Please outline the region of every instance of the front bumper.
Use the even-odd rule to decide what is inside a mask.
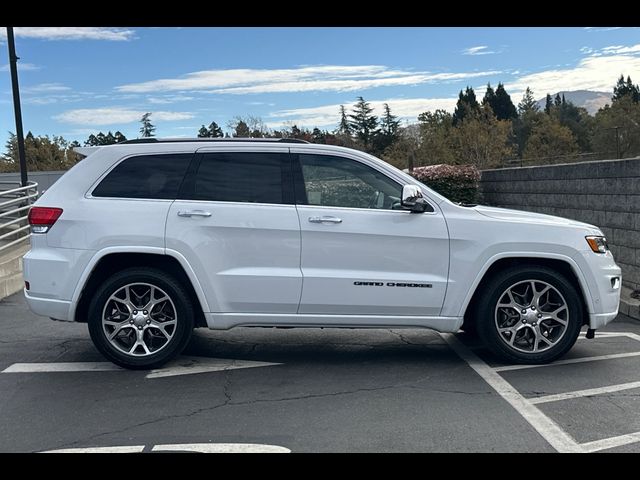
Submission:
[[[581,252],[576,256],[586,280],[587,285],[582,288],[587,300],[588,310],[588,322],[589,328],[598,329],[603,327],[614,319],[618,313],[621,294],[622,280],[621,269],[615,262],[610,252],[599,255],[589,250]]]

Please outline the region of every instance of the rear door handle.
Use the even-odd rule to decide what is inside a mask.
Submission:
[[[181,217],[191,217],[196,216],[205,217],[209,217],[212,215],[211,212],[199,210],[190,210],[188,211],[179,211],[178,210],[177,215]]]
[[[309,217],[309,222],[314,223],[324,223],[337,224],[342,223],[342,219],[332,216],[324,216],[320,217],[316,216],[314,217]]]

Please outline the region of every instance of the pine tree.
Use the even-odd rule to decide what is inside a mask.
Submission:
[[[552,98],[550,94],[547,94],[546,97],[544,112],[548,115],[550,115],[553,105]]]
[[[559,93],[557,93],[554,100],[554,106],[558,107],[562,105],[562,101],[561,97]]]
[[[202,125],[198,132],[197,137],[200,138],[208,138],[209,136],[209,132],[207,128],[203,125]]]
[[[517,118],[517,112],[509,94],[506,91],[503,84],[499,83],[495,92],[495,100],[494,105],[491,105],[495,115],[498,120],[507,120]]]
[[[153,137],[155,132],[156,128],[151,122],[150,117],[152,112],[146,112],[142,117],[140,121],[141,123],[140,133],[142,138],[146,138]]]
[[[456,126],[466,118],[471,113],[480,113],[480,107],[475,94],[474,89],[468,86],[464,92],[461,90],[459,94],[459,98],[456,105],[452,119],[453,126]]]
[[[111,131],[108,131],[108,133],[105,137],[105,145],[111,145],[116,143],[115,137],[114,136]]]
[[[381,130],[383,134],[393,139],[397,136],[397,134],[400,124],[400,122],[395,115],[392,114],[389,106],[386,102],[383,106],[383,115],[380,122]]]
[[[85,142],[84,145],[87,146],[96,146],[98,145],[98,141],[97,137],[93,134],[90,134],[88,138]]]
[[[621,75],[613,89],[613,94],[612,101],[615,102],[627,96],[631,98],[634,103],[640,102],[640,88],[638,85],[634,85],[629,75],[625,83],[623,75]]]
[[[127,141],[127,139],[120,131],[116,131],[114,136],[115,140],[116,143],[120,143],[126,141]]]
[[[482,101],[482,105],[483,105],[489,104],[493,110],[495,103],[496,96],[494,90],[488,82],[486,91]]]
[[[350,122],[350,130],[354,132],[357,137],[362,143],[366,150],[377,132],[378,120],[376,116],[372,115],[373,109],[362,97],[359,97],[352,111],[353,113],[349,114]]]
[[[212,138],[222,138],[223,136],[223,132],[220,126],[214,121],[212,121],[208,127],[208,136]]]
[[[240,138],[250,138],[251,136],[251,131],[248,126],[247,123],[242,120],[238,121],[238,122],[235,127],[235,131],[233,133],[233,137]]]
[[[340,105],[340,122],[336,131],[337,134],[348,136],[351,136],[351,129],[346,112],[344,105]]]
[[[534,113],[539,111],[539,108],[533,94],[532,90],[528,87],[527,87],[521,101],[518,105],[518,112],[520,116],[530,113]]]

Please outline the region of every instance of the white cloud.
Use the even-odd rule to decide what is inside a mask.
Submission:
[[[287,123],[294,123],[299,126],[312,127],[318,127],[337,126],[339,119],[339,110],[340,104],[334,104],[316,107],[282,110],[271,113],[267,125],[271,127],[277,127]],[[375,115],[381,115],[383,111],[383,104],[388,103],[392,113],[401,119],[416,122],[418,114],[439,109],[453,111],[458,98],[417,98],[405,99],[398,99],[377,100],[368,102],[373,107]],[[355,103],[344,103],[345,108],[349,111]]]
[[[571,90],[611,91],[616,80],[622,73],[625,77],[630,74],[632,78],[640,77],[640,56],[631,53],[640,53],[640,44],[628,47],[618,46],[609,47],[582,59],[576,66],[569,68],[558,68],[522,76],[512,82],[505,85],[512,97],[519,98],[528,85],[537,97],[541,97],[548,93]],[[627,54],[617,54],[623,52]]]
[[[227,69],[193,72],[177,78],[170,78],[123,85],[115,88],[120,92],[141,93],[151,93],[177,91],[202,91],[212,93],[235,94],[244,94],[323,91],[350,91],[385,86],[412,85],[461,80],[497,74],[499,71],[471,72],[457,72],[436,73],[394,69],[384,66],[375,65],[353,66],[306,66],[288,69]]]
[[[147,112],[143,110],[135,110],[119,107],[106,108],[84,109],[78,109],[66,111],[53,117],[55,120],[66,123],[84,125],[97,126],[101,126],[123,124],[138,122],[142,116]],[[194,117],[194,113],[186,112],[156,111],[151,116],[152,122],[159,121],[174,121],[190,119]]]
[[[499,53],[499,52],[488,50],[489,46],[476,46],[467,48],[462,50],[462,54],[465,55],[470,55],[474,56],[479,55],[486,55]]]
[[[186,101],[193,100],[194,97],[182,95],[169,95],[162,97],[147,97],[147,101],[152,104],[169,104],[178,102],[182,101]]]
[[[22,63],[18,62],[18,70],[21,71],[29,71],[40,70],[41,68],[40,66],[30,63]],[[0,67],[0,71],[5,72],[10,70],[9,65],[10,64],[6,64],[1,66]]]
[[[619,45],[606,47],[601,50],[601,53],[605,55],[614,54],[631,54],[640,53],[640,44],[629,46],[623,46]]]
[[[592,32],[603,32],[617,30],[623,27],[584,27],[585,30]]]
[[[46,93],[55,92],[70,91],[71,88],[60,83],[43,83],[38,85],[27,86],[21,89],[25,93]]]
[[[16,37],[43,39],[46,40],[95,40],[118,41],[126,41],[134,38],[135,31],[131,29],[106,27],[14,27],[14,33]],[[0,27],[0,39],[6,39],[6,31],[5,27]]]

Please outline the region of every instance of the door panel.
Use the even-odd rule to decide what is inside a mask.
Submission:
[[[212,313],[296,313],[301,293],[302,277],[300,266],[300,229],[292,191],[290,160],[286,149],[261,153],[235,149],[229,152],[203,152],[196,155],[196,165],[189,173],[183,184],[179,199],[172,204],[167,218],[166,248],[177,250],[186,257],[200,280]]]
[[[298,220],[294,205],[266,205],[235,203],[177,200],[170,209],[167,221],[166,248],[179,251],[186,257],[200,280],[212,312],[239,313],[296,313],[303,281],[299,265],[300,255],[300,237]],[[212,213],[209,217],[198,216],[188,217],[179,216],[177,212],[194,211]]]
[[[301,227],[302,247],[301,264],[304,281],[299,313],[307,314],[380,315],[415,315],[428,316],[440,314],[446,289],[449,263],[449,237],[444,219],[436,205],[433,212],[417,214],[397,209],[402,185],[394,185],[392,180],[370,166],[357,165],[343,166],[356,161],[352,159],[299,155],[301,168],[295,168],[297,209]],[[348,208],[349,203],[359,208]],[[322,206],[329,202],[333,206]]]

